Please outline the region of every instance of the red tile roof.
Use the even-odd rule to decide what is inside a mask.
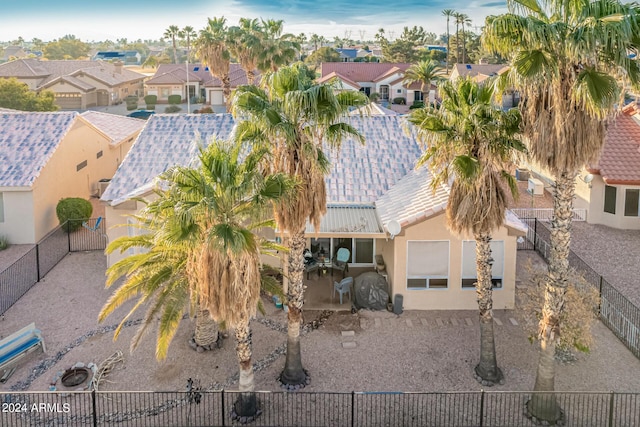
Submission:
[[[355,82],[373,82],[381,79],[389,74],[393,74],[392,69],[397,68],[394,72],[407,70],[412,64],[407,63],[367,63],[345,62],[329,62],[321,64],[321,78],[334,72]]]
[[[599,160],[593,165],[589,167],[589,172],[600,174],[607,184],[628,185],[640,185],[640,116],[633,107],[627,107],[608,128],[603,149]]]
[[[334,78],[337,78],[359,90],[361,86],[356,82],[352,80],[347,77],[335,72],[332,72],[322,77],[317,80],[319,83],[323,83],[329,81]]]

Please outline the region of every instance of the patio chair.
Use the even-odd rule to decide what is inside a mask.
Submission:
[[[340,248],[337,252],[332,261],[332,276],[334,270],[342,271],[343,279],[345,276],[345,272],[348,272],[348,262],[350,255],[350,251],[345,248]]]
[[[339,294],[340,300],[340,304],[344,303],[343,302],[343,296],[345,293],[349,293],[349,300],[351,300],[351,286],[353,283],[353,277],[347,277],[342,279],[339,283],[334,281],[334,286],[332,296],[332,300],[335,296],[336,290]]]
[[[82,226],[90,231],[96,231],[99,227],[101,223],[102,219],[101,215],[100,217],[98,217],[94,226],[89,226],[87,221],[84,221],[82,222]]]

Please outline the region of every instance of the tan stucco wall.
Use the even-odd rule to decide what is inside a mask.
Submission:
[[[404,229],[393,241],[393,272],[391,276],[393,295],[398,294],[403,295],[403,305],[405,310],[443,310],[462,309],[477,310],[476,294],[474,289],[462,289],[461,283],[462,267],[462,239],[452,236],[445,226],[445,215],[439,215]],[[407,240],[449,240],[449,280],[447,289],[439,289],[409,290],[406,286]],[[503,240],[505,255],[504,266],[503,287],[493,291],[493,309],[509,309],[514,308],[516,255],[516,237],[509,236],[506,227],[493,234],[494,240]],[[385,261],[390,264],[385,256]]]
[[[590,196],[589,213],[587,219],[589,223],[596,224],[600,224],[619,229],[640,230],[640,217],[632,217],[624,215],[626,192],[627,189],[638,189],[638,186],[611,185],[617,189],[616,196],[616,205],[615,214],[604,212],[604,205],[605,183],[600,175],[595,175],[591,183]],[[588,188],[588,184],[583,185]]]
[[[119,237],[127,236],[129,231],[126,226],[128,217],[137,214],[139,210],[143,208],[143,204],[135,201],[129,201],[115,207],[108,205],[105,206],[105,217],[107,228],[108,243],[110,243]],[[122,254],[118,251],[117,251],[107,255],[107,266],[110,266],[127,256],[127,254]]]
[[[26,188],[22,191],[15,191],[15,188],[6,188],[0,187],[0,193],[2,193],[4,212],[4,221],[0,223],[0,235],[6,236],[11,244],[30,244],[35,243],[34,213],[33,204],[32,192]]]

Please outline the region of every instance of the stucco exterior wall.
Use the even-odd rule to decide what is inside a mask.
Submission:
[[[143,204],[135,201],[129,201],[115,207],[108,205],[105,206],[105,218],[107,226],[107,242],[110,243],[119,237],[127,236],[130,230],[125,226],[130,215],[137,214],[139,210],[143,208]],[[107,255],[107,265],[108,267],[112,265],[116,262],[124,258],[129,254],[126,253],[122,254],[118,251],[117,251]]]
[[[4,219],[0,224],[0,235],[6,236],[11,244],[32,244],[36,242],[35,236],[33,196],[31,190],[27,188],[21,189],[0,187],[0,192],[2,195]]]
[[[441,214],[428,220],[413,225],[403,230],[393,241],[393,272],[391,276],[393,295],[398,294],[403,295],[403,305],[405,310],[477,310],[476,294],[473,288],[462,288],[461,282],[462,272],[462,241],[467,239],[460,239],[451,235],[445,225],[445,216]],[[448,287],[444,289],[407,289],[407,242],[415,240],[442,240],[449,241],[449,264]],[[495,289],[493,293],[493,309],[510,309],[514,308],[515,293],[516,237],[509,236],[506,227],[493,234],[494,240],[504,240],[504,249],[505,255],[504,264],[503,285],[501,289]]]
[[[589,212],[587,218],[588,223],[599,224],[619,229],[640,230],[640,217],[625,216],[625,201],[627,189],[639,189],[639,186],[612,185],[616,190],[616,195],[615,214],[604,212],[604,202],[605,188],[606,184],[600,175],[594,175],[593,179],[591,183],[590,194]],[[588,184],[583,185],[588,188]]]

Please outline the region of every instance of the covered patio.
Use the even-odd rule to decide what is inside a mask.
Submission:
[[[305,292],[304,305],[304,310],[320,310],[351,311],[351,302],[353,298],[353,286],[352,289],[351,300],[348,293],[343,296],[343,302],[341,305],[339,295],[337,291],[333,297],[334,281],[339,282],[342,278],[342,271],[336,271],[331,275],[330,269],[323,275],[321,270],[310,273],[308,280],[306,273],[304,277]],[[372,267],[349,267],[349,271],[345,273],[345,277],[356,277],[365,272],[374,271],[373,265]]]

